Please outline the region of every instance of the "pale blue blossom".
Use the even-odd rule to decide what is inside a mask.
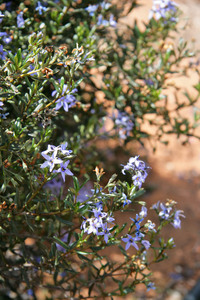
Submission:
[[[24,27],[25,22],[23,18],[23,11],[21,11],[17,16],[17,27],[20,28]]]
[[[122,241],[126,243],[125,250],[128,250],[130,246],[134,246],[133,247],[137,249],[135,250],[139,250],[139,248],[136,242],[140,240],[140,238],[136,237],[132,237],[131,235],[127,234],[127,238],[122,238]]]
[[[59,173],[61,173],[64,183],[65,181],[65,175],[73,176],[74,175],[67,167],[70,161],[69,160],[64,163],[62,162],[61,161],[60,168],[56,170],[54,170],[54,172]]]
[[[54,168],[55,164],[61,164],[63,161],[59,158],[56,157],[55,153],[52,154],[52,156],[47,155],[43,153],[41,153],[42,155],[46,160],[40,167],[43,168],[49,167],[50,172],[52,172],[53,168]]]
[[[46,7],[42,5],[40,1],[38,1],[37,5],[35,10],[38,11],[39,15],[42,15],[42,13],[47,11],[47,8]]]

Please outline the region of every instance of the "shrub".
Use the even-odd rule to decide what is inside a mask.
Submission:
[[[153,5],[149,21],[142,32],[135,23],[132,29],[127,26],[122,33],[120,26],[120,18],[124,15],[123,5],[115,5],[108,2],[78,1],[67,0],[49,1],[24,0],[2,3],[0,21],[2,26],[0,56],[0,72],[1,88],[0,92],[1,126],[1,195],[0,216],[1,220],[0,235],[0,287],[1,295],[17,299],[39,299],[38,290],[42,288],[49,292],[45,299],[58,299],[62,298],[81,299],[122,296],[133,293],[137,284],[144,283],[148,289],[155,287],[151,280],[150,264],[158,262],[166,257],[166,250],[174,248],[174,241],[170,237],[166,242],[162,237],[162,227],[170,224],[177,228],[181,227],[182,211],[176,209],[174,200],[156,204],[152,208],[158,216],[158,225],[147,219],[148,210],[145,203],[139,197],[143,192],[142,186],[151,169],[137,156],[132,156],[117,174],[111,174],[106,153],[99,147],[102,140],[106,149],[106,141],[113,140],[126,153],[126,143],[137,141],[143,144],[145,139],[168,143],[165,139],[167,134],[174,134],[185,137],[184,142],[188,142],[188,137],[196,135],[195,129],[198,124],[199,116],[196,110],[194,123],[181,116],[181,109],[195,105],[198,98],[193,99],[188,95],[188,102],[180,103],[178,98],[173,112],[169,107],[164,92],[168,85],[167,78],[172,74],[178,74],[180,63],[186,58],[194,56],[181,39],[177,48],[171,41],[171,33],[176,31],[180,12],[173,1],[162,1],[166,6]],[[115,220],[116,211],[122,213],[128,210],[133,211],[133,218],[121,226]],[[118,263],[105,253],[109,246],[112,252],[115,247],[121,251],[121,259]],[[144,127],[146,123],[157,130],[153,137]],[[129,11],[135,8],[136,2],[130,0]],[[200,92],[199,83],[194,87]],[[182,71],[187,72],[188,66]]]

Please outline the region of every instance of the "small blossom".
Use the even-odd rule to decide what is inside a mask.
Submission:
[[[140,217],[143,218],[147,216],[147,208],[144,206],[142,206],[141,211],[139,214]]]
[[[149,241],[145,240],[142,240],[141,243],[145,248],[147,251],[149,249],[151,245]]]
[[[172,209],[173,208],[165,206],[163,203],[160,203],[160,208],[163,209],[159,212],[159,216],[163,219],[168,220],[170,216],[170,213]]]
[[[0,59],[5,60],[7,52],[6,53],[3,49],[3,45],[0,45]]]
[[[107,244],[108,242],[109,237],[111,234],[109,231],[113,228],[107,228],[107,223],[104,223],[101,229],[103,230],[99,232],[97,232],[97,235],[104,235],[104,239]]]
[[[94,16],[94,15],[97,10],[99,6],[98,4],[96,5],[90,5],[86,8],[85,9],[89,14],[90,16]]]
[[[178,229],[176,228],[181,228],[181,222],[180,217],[184,217],[185,218],[184,214],[183,216],[183,211],[179,210],[178,209],[175,213],[173,222],[171,223],[174,227],[174,228]]]
[[[62,97],[60,98],[56,101],[56,105],[55,110],[59,110],[63,105],[64,110],[67,112],[68,112],[69,108],[75,105],[76,101],[76,98],[72,95],[70,94],[66,95],[64,94],[69,93],[69,90],[67,90],[67,86],[68,85],[64,84],[62,92]],[[57,96],[57,93],[58,92],[54,91],[52,93],[53,98],[56,94]],[[77,92],[77,89],[74,89],[70,92],[73,93]]]
[[[17,27],[19,28],[24,27],[25,22],[23,18],[23,12],[21,11],[17,16]]]
[[[162,18],[165,19],[169,18],[169,20],[173,22],[177,20],[172,16],[177,12],[177,5],[174,1],[168,0],[154,0],[153,3],[152,9],[150,11],[149,15],[149,19],[153,18],[154,14],[157,21],[158,20]]]
[[[133,116],[129,115],[125,112],[118,112],[118,115],[116,119],[115,118],[115,123],[117,127],[119,130],[119,134],[120,138],[125,139],[129,136],[134,126],[133,120]]]
[[[139,249],[139,248],[137,244],[136,245],[136,241],[140,240],[140,238],[136,237],[135,238],[128,234],[126,235],[129,237],[125,238],[122,238],[122,242],[123,241],[126,243],[125,250],[128,250],[130,246],[132,246],[136,248],[138,251]]]
[[[66,174],[70,176],[73,176],[74,175],[67,167],[69,163],[69,160],[64,163],[62,163],[61,162],[60,167],[58,170],[54,170],[54,172],[58,173],[60,172],[62,176],[64,183],[65,181],[65,176]]]
[[[145,227],[149,230],[147,231],[151,231],[156,232],[155,226],[156,226],[154,222],[153,224],[151,220],[148,220],[146,224],[145,223]]]
[[[154,291],[155,288],[154,283],[151,282],[147,284],[147,291],[149,291],[153,289]]]
[[[9,113],[0,113],[0,118],[3,119],[7,119],[7,115],[9,115]]]
[[[40,167],[42,168],[49,167],[50,172],[52,172],[53,168],[54,168],[55,164],[61,164],[63,161],[59,158],[57,158],[54,152],[52,156],[49,156],[43,153],[41,153],[42,155],[46,160]]]
[[[38,1],[37,6],[35,10],[39,12],[39,15],[42,15],[42,13],[47,11],[47,9],[44,5],[43,7],[40,1]]]
[[[122,193],[123,207],[126,205],[130,204],[132,201],[128,199],[127,200],[127,195],[123,193]]]

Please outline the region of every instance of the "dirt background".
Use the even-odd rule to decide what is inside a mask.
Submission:
[[[147,194],[145,200],[148,206],[160,200],[162,202],[168,199],[173,199],[178,202],[178,209],[184,210],[186,218],[182,220],[182,230],[174,229],[171,225],[164,234],[169,237],[173,236],[176,244],[176,248],[169,252],[169,259],[154,266],[154,277],[157,288],[157,292],[151,291],[145,295],[142,287],[137,290],[136,296],[130,296],[125,299],[153,299],[180,300],[195,286],[200,275],[200,149],[200,142],[192,137],[189,144],[185,146],[175,137],[170,137],[170,142],[168,146],[158,145],[156,154],[149,150],[139,149],[140,153],[148,156],[150,165],[152,170],[149,176],[149,183],[153,188],[153,192]],[[180,27],[187,25],[183,35],[193,48],[193,42],[195,41],[195,48],[200,50],[200,35],[199,31],[200,25],[200,1],[190,0],[176,0],[184,14],[181,18]],[[149,0],[142,0],[137,2],[142,5],[138,7],[122,21],[130,25],[134,24],[135,19],[137,19],[141,28],[143,27],[142,21],[147,21],[149,12],[153,2]],[[176,83],[187,90],[192,95],[195,93],[192,87],[197,81],[196,75],[192,72],[188,78],[180,77]],[[191,109],[185,112],[187,116],[193,116],[193,110]],[[192,300],[200,300],[200,292],[198,296]],[[198,106],[200,109],[200,100]]]

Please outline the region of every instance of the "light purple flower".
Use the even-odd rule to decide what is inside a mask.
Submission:
[[[134,126],[133,119],[134,119],[133,116],[130,115],[125,112],[118,112],[118,115],[116,119],[115,118],[115,123],[117,127],[118,130],[119,128],[119,136],[120,138],[125,139],[129,136]]]
[[[155,288],[154,283],[151,282],[147,284],[147,291],[149,291],[153,289],[154,291]]]
[[[67,93],[69,93],[69,91],[66,84],[64,84],[62,92],[62,97],[60,98],[56,101],[56,105],[55,110],[59,110],[63,105],[64,110],[67,112],[68,112],[69,108],[75,105],[76,101],[76,99],[73,95],[69,94],[65,95]],[[57,91],[53,91],[52,94],[53,97],[58,95]],[[70,92],[73,93],[77,92],[77,89],[74,89]]]
[[[185,218],[184,214],[183,216],[183,211],[179,210],[178,209],[175,213],[173,222],[171,223],[174,227],[174,228],[178,229],[176,228],[181,228],[181,222],[180,217],[184,217]]]
[[[65,176],[66,174],[70,176],[73,176],[74,175],[67,167],[70,161],[69,160],[64,163],[62,162],[61,161],[60,168],[56,170],[54,170],[54,172],[59,173],[61,173],[64,183],[65,181]]]
[[[0,45],[0,59],[5,60],[7,52],[3,50],[3,45]]]
[[[98,4],[96,5],[90,5],[86,8],[85,9],[89,14],[90,16],[94,16],[94,15],[97,10],[99,6]]]
[[[49,167],[50,172],[52,172],[53,168],[54,168],[55,164],[60,164],[64,162],[59,158],[56,157],[55,153],[52,154],[52,156],[49,156],[43,153],[41,153],[42,155],[46,160],[40,167],[43,168]]]
[[[25,22],[23,18],[23,12],[21,11],[17,16],[17,27],[20,28],[24,27]]]
[[[9,115],[9,113],[0,113],[0,118],[5,119],[7,119],[7,115]]]
[[[132,246],[136,248],[138,251],[139,249],[139,248],[137,244],[135,243],[141,239],[137,237],[132,237],[131,235],[127,234],[128,237],[126,238],[122,238],[122,242],[123,241],[126,243],[125,250],[128,250],[130,246]]]
[[[40,1],[38,1],[37,6],[35,10],[39,12],[39,15],[42,15],[42,13],[47,11],[47,9],[44,5],[43,7]]]
[[[165,19],[169,18],[169,20],[173,22],[177,20],[172,16],[177,12],[177,5],[174,1],[168,0],[154,0],[153,3],[152,9],[150,11],[149,15],[149,19],[153,18],[154,14],[157,21],[158,20],[162,18]]]
[[[107,244],[108,242],[109,236],[111,235],[110,230],[113,228],[107,228],[107,223],[104,223],[101,228],[102,231],[98,232],[97,231],[97,235],[104,235],[104,239]]]
[[[132,201],[128,199],[127,200],[127,195],[123,193],[122,194],[122,198],[121,198],[123,201],[123,208],[125,205],[129,205]]]
[[[142,240],[141,243],[145,248],[147,251],[149,249],[151,245],[149,241],[145,240]]]
[[[144,206],[142,206],[141,211],[139,214],[140,217],[143,218],[147,216],[147,208]]]
[[[172,207],[169,207],[165,205],[162,203],[160,203],[161,212],[160,210],[159,215],[162,219],[168,220],[170,216],[170,213],[172,209]]]
[[[146,228],[150,231],[156,232],[155,225],[155,223],[154,223],[150,220],[149,219],[145,225]]]

